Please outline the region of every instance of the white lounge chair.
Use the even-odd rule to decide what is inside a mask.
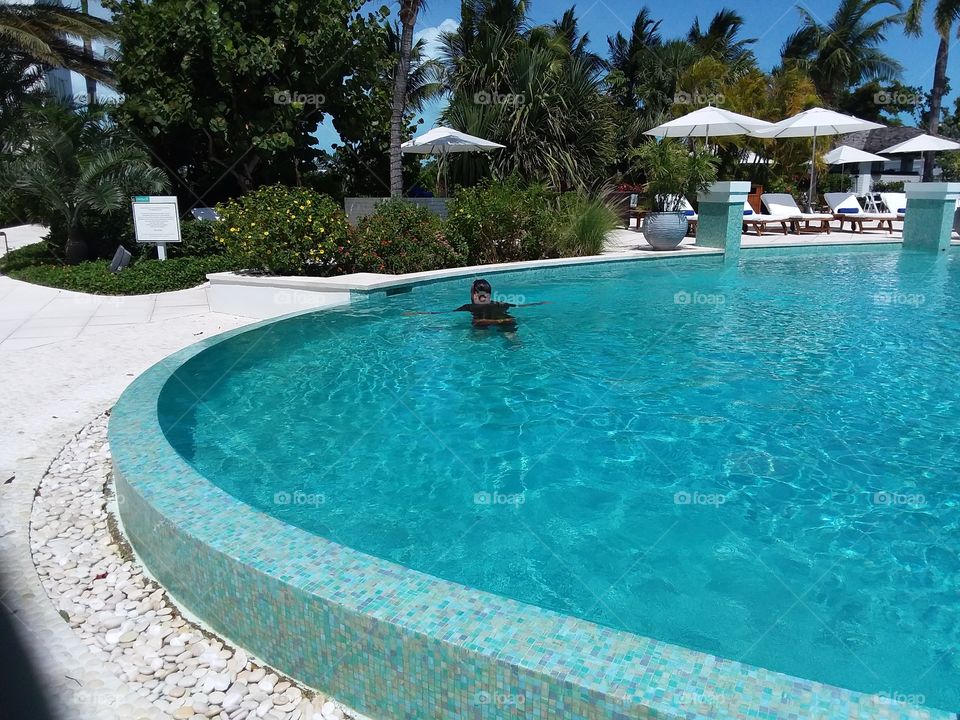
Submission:
[[[882,202],[885,207],[887,212],[897,214],[899,219],[903,220],[906,209],[906,193],[881,192],[879,194]]]
[[[831,209],[835,220],[839,220],[842,231],[844,222],[850,222],[853,230],[862,233],[864,221],[877,221],[879,230],[885,225],[893,233],[892,221],[901,219],[896,213],[866,213],[861,206],[855,195],[851,193],[825,193],[824,198]]]
[[[758,236],[763,236],[768,224],[780,224],[785,235],[788,234],[788,229],[787,224],[790,220],[789,215],[779,214],[768,214],[756,213],[750,205],[748,201],[744,200],[743,221],[744,229],[751,227],[755,230]]]
[[[809,231],[811,223],[820,223],[819,231],[829,233],[831,232],[830,221],[834,218],[832,213],[803,212],[789,193],[766,193],[761,196],[762,203],[770,214],[789,215],[798,235],[804,230]],[[799,226],[803,222],[803,229]]]

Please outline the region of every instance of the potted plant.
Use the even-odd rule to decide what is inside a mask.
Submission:
[[[634,150],[632,154],[638,168],[646,177],[644,188],[654,210],[645,217],[643,233],[648,243],[656,250],[673,250],[679,245],[687,233],[688,225],[685,200],[693,198],[706,189],[717,179],[716,158],[705,154],[690,153],[682,143],[672,140],[650,140]]]

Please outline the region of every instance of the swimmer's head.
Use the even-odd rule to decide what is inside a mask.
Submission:
[[[487,280],[479,279],[473,282],[471,290],[471,301],[475,304],[485,304],[490,303],[492,291],[491,286]]]

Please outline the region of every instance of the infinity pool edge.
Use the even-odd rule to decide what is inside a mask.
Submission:
[[[281,321],[280,317],[206,339],[163,360],[135,380],[114,407],[109,432],[121,517],[131,542],[152,573],[199,618],[286,673],[331,694],[371,717],[497,717],[642,718],[719,717],[730,718],[849,717],[947,720],[953,713],[911,707],[882,698],[793,677],[600,626],[432,577],[331,542],[284,523],[237,500],[194,471],[167,442],[157,416],[157,397],[174,372],[191,357],[233,336]]]

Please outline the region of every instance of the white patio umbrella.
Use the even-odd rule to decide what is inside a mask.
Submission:
[[[880,124],[850,116],[823,108],[813,108],[781,121],[766,129],[755,131],[751,134],[757,137],[770,139],[809,137],[813,137],[813,146],[810,167],[810,177],[808,199],[808,205],[812,205],[815,196],[816,168],[815,163],[817,138],[822,136],[839,135],[885,127]]]
[[[708,143],[710,137],[729,136],[747,134],[766,128],[772,127],[771,123],[713,106],[707,106],[648,130],[643,134],[661,137],[704,137]]]
[[[824,155],[824,161],[829,165],[840,165],[842,170],[842,177],[844,174],[844,166],[848,164],[859,163],[887,162],[887,158],[882,157],[847,145],[841,145]]]
[[[830,165],[843,165],[855,163],[874,162],[887,162],[887,158],[858,149],[851,146],[842,145],[834,149],[824,155],[824,161]]]
[[[444,175],[444,189],[446,189],[446,158],[449,153],[476,152],[482,152],[503,149],[504,145],[464,133],[448,127],[438,126],[401,145],[401,152],[413,154],[431,154],[440,156],[440,170]]]
[[[943,138],[925,134],[921,134],[904,142],[892,146],[881,151],[881,152],[890,154],[907,153],[916,153],[960,150],[960,143]]]

